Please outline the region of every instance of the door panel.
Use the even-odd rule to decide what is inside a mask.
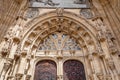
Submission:
[[[57,80],[57,70],[56,63],[50,60],[43,60],[45,61],[41,61],[37,63],[35,70],[35,75],[34,80]]]
[[[76,60],[69,60],[65,62],[63,67],[64,69],[64,80],[86,80],[85,75],[84,67],[82,63]]]

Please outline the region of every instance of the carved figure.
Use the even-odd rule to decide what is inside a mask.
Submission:
[[[80,4],[85,3],[85,0],[77,0],[73,2],[76,4]]]
[[[58,8],[57,7],[56,12],[58,16],[63,16],[64,9],[62,8]]]
[[[53,6],[59,5],[59,3],[55,3],[51,0],[36,0],[37,2],[44,3],[44,5],[48,5]]]

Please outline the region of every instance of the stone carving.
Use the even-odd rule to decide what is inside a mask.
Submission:
[[[92,18],[93,16],[93,14],[91,10],[89,9],[81,9],[80,11],[80,15],[88,19]]]
[[[9,71],[7,70],[11,67],[13,60],[11,59],[7,59],[4,65],[4,68],[2,68],[6,71]]]
[[[97,74],[98,79],[100,80],[104,80],[104,76],[101,74]]]
[[[53,9],[61,7],[62,8],[68,8],[66,9],[70,8],[68,9],[75,8],[90,8],[90,5],[88,3],[90,2],[87,0],[64,0],[66,1],[62,0],[30,0],[30,7],[35,8],[36,7],[37,8],[41,7],[42,8],[55,8]]]
[[[98,30],[98,35],[97,36],[100,41],[105,41],[105,37],[104,34],[105,34],[102,30]]]
[[[67,34],[57,32],[57,33],[50,35],[48,38],[44,39],[43,43],[40,44],[40,48],[38,49],[43,50],[81,50],[81,49],[74,39],[69,37]],[[57,45],[57,46],[56,47],[56,45]]]
[[[25,17],[27,18],[31,18],[29,19],[37,17],[39,14],[39,10],[36,8],[29,8],[26,13]]]
[[[9,38],[7,41],[6,39],[4,44],[1,44],[4,46],[0,48],[2,48],[2,54],[3,56],[7,55],[10,45],[11,42]]]
[[[109,30],[106,30],[106,36],[109,46],[110,47],[114,47],[115,46],[113,40],[114,42],[114,37],[113,36]]]
[[[26,80],[30,80],[31,76],[32,75],[27,75],[26,78]]]
[[[86,2],[86,0],[77,0],[73,2],[76,4],[81,4]]]
[[[14,36],[18,37],[20,34],[20,33],[23,29],[20,25],[16,25],[13,30],[13,32]]]
[[[105,78],[107,80],[112,80],[112,79],[111,75],[106,75]]]
[[[115,67],[114,63],[112,59],[108,59],[107,64],[108,62],[108,67],[109,67],[111,71],[115,69]]]
[[[23,75],[24,74],[16,74],[16,78],[15,76],[16,79],[14,80],[21,80],[21,79]]]
[[[57,16],[63,16],[64,10],[63,8],[57,8],[56,10]]]
[[[61,3],[56,3],[51,0],[36,0],[37,2],[44,3],[44,5],[48,5],[52,6],[59,5]]]
[[[13,33],[12,34],[12,29],[14,28],[10,27],[5,36],[5,39],[7,39],[11,37],[12,37]]]
[[[105,33],[106,31],[106,27],[104,23],[103,24],[103,20],[102,17],[96,17],[94,18],[93,19],[94,23],[95,21],[95,26],[96,30],[100,31],[100,30]]]
[[[93,75],[89,75],[88,78],[88,80],[94,80],[94,79]]]
[[[106,36],[108,44],[109,50],[110,48],[110,53],[114,54],[118,52],[117,47],[116,49],[115,39],[110,31],[111,30],[106,30]]]

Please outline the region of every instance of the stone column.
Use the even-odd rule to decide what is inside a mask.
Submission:
[[[0,48],[0,75],[2,75],[4,71],[3,69],[4,69],[4,66],[6,66],[4,65],[5,64],[5,58],[8,53],[9,42],[8,42],[8,39],[7,40],[5,39],[2,41],[2,43],[0,44],[1,48]],[[1,77],[2,77],[2,76]]]
[[[25,70],[26,62],[26,58],[27,52],[21,52],[21,58],[19,67],[18,71],[16,75],[20,76],[20,79],[18,80],[22,80]]]
[[[58,80],[63,80],[63,64],[62,60],[63,58],[62,53],[64,52],[61,51],[56,52],[58,53],[57,60],[58,58],[58,63],[57,72]]]
[[[31,78],[33,75],[33,70],[36,70],[32,68],[34,68],[34,60],[35,59],[31,58],[29,68],[28,72],[26,76],[26,77],[28,80],[33,80]],[[30,79],[28,79],[28,78],[29,78]]]
[[[102,74],[102,69],[100,63],[99,55],[98,54],[100,53],[93,53],[93,57],[94,63],[95,73],[98,74]]]
[[[9,71],[10,68],[12,67],[13,59],[7,58],[4,64],[2,72],[0,79],[0,80],[4,80],[5,78],[5,77]]]
[[[84,56],[83,56],[85,59],[85,63],[84,63],[87,70],[86,69],[87,73],[86,71],[87,78],[88,80],[91,76],[93,75],[91,75],[93,71],[92,72],[93,68],[92,70],[91,60],[93,60],[89,58],[87,48],[85,46],[82,48],[83,52]]]
[[[18,45],[19,44],[15,42],[14,44],[13,42],[13,44],[10,51],[9,58],[14,59],[14,55],[15,56]]]

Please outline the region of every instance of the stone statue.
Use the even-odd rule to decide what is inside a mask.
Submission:
[[[115,46],[113,40],[114,37],[113,36],[109,30],[106,30],[106,36],[109,46],[110,47],[114,47]]]

